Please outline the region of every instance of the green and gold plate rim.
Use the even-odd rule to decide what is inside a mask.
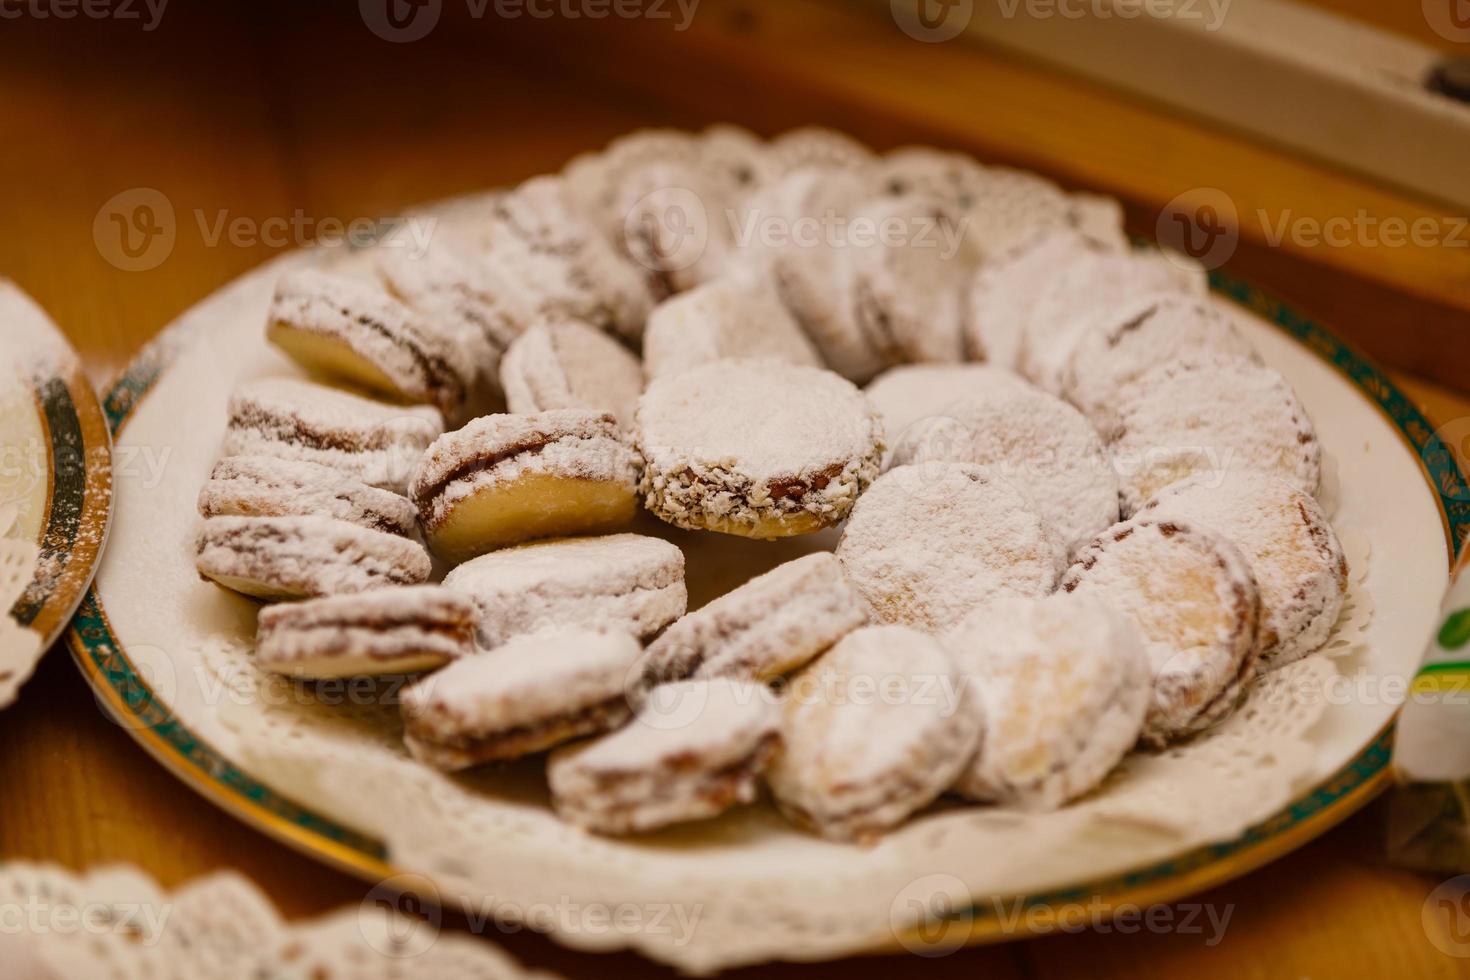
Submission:
[[[1050,892],[961,907],[951,915],[962,927],[946,932],[945,945],[1001,941],[1062,927],[1065,909],[1085,905],[1093,916],[1174,900],[1245,874],[1323,833],[1370,801],[1390,781],[1391,722],[1343,767],[1280,812],[1226,843],[1200,847],[1168,860]],[[284,797],[243,770],[194,733],[160,701],[121,648],[93,588],[79,608],[68,638],[74,658],[104,704],[157,759],[193,788],[238,817],[314,857],[376,882],[412,870],[393,868],[384,843]],[[1453,455],[1410,399],[1367,357],[1327,329],[1254,286],[1218,270],[1211,275],[1211,288],[1295,338],[1344,377],[1392,423],[1420,464],[1440,512],[1451,558],[1470,532],[1470,491]],[[103,410],[115,436],[170,363],[181,339],[171,331],[149,344],[115,382],[103,401]],[[908,946],[903,937],[874,937],[875,950]],[[1025,926],[1019,930],[1002,919],[1001,905],[1009,918],[1021,909]]]

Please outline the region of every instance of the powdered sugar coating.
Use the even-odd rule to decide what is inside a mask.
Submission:
[[[766,156],[770,169],[777,177],[804,169],[866,171],[874,164],[875,158],[869,149],[848,135],[833,130],[816,127],[801,127],[783,133],[768,144]]]
[[[1113,411],[1123,390],[1154,368],[1208,352],[1260,362],[1258,355],[1237,329],[1230,317],[1203,297],[1182,293],[1148,294],[1115,309],[1107,318],[1100,317],[1083,333],[1069,358],[1061,393],[1091,419],[1100,431],[1109,431],[1117,425]]]
[[[1244,359],[1215,359],[1203,362],[1186,362],[1154,369],[1126,388],[1117,401],[1118,428],[1111,434],[1111,450],[1119,473],[1124,512],[1131,513],[1164,488],[1192,475],[1245,469],[1273,472],[1311,495],[1318,491],[1321,473],[1321,448],[1307,412],[1288,382],[1278,372]]]
[[[729,677],[765,681],[784,675],[819,655],[844,635],[867,622],[866,604],[846,580],[840,562],[832,554],[823,552],[804,556],[776,567],[676,621],[646,649],[640,672],[644,685],[653,686],[687,678]]]
[[[239,385],[229,401],[229,420],[223,442],[224,455],[267,455],[289,460],[304,460],[330,466],[375,487],[401,492],[406,488],[412,469],[428,445],[443,432],[444,421],[438,410],[428,406],[394,406],[321,385],[292,379],[270,378]]]
[[[415,532],[417,516],[412,504],[401,495],[362,483],[337,469],[312,462],[258,455],[227,457],[218,461],[200,492],[197,505],[201,516],[296,516],[323,515],[345,520],[367,528],[408,536]]]
[[[878,471],[882,455],[881,422],[859,390],[830,371],[767,360],[733,360],[715,362],[651,382],[640,403],[636,441],[646,463],[642,487],[647,508],[670,524],[759,537],[804,533],[840,522]]]
[[[1202,297],[1208,291],[1205,270],[1182,257],[1161,252],[1140,250],[1116,253],[1085,252],[1049,279],[1034,300],[1022,333],[1019,357],[1020,371],[1048,391],[1059,392],[1071,352],[1089,328],[1100,319],[1111,319],[1116,310],[1141,296],[1154,293],[1181,292]]]
[[[883,193],[898,197],[911,196],[937,198],[949,206],[963,212],[973,207],[980,196],[987,174],[985,167],[968,155],[919,146],[897,148],[882,156],[874,166],[873,181]]]
[[[402,692],[401,704],[407,746],[416,759],[449,772],[490,761],[513,758],[544,750],[575,737],[597,734],[622,725],[632,714],[622,695],[625,678],[641,651],[638,642],[629,634],[579,629],[553,629],[515,639],[496,650],[459,660]]]
[[[1318,649],[1328,638],[1345,601],[1349,569],[1340,542],[1315,499],[1272,474],[1236,470],[1224,474],[1199,476],[1172,486],[1144,506],[1142,513],[1152,518],[1176,517],[1214,529],[1235,544],[1249,561],[1261,595],[1261,665],[1264,670],[1286,665]]]
[[[436,584],[377,589],[364,593],[333,596],[301,602],[277,604],[260,611],[255,658],[264,669],[301,676],[340,676],[333,666],[339,664],[353,673],[398,673],[410,662],[420,669],[430,660],[437,665],[474,653],[474,637],[477,609],[472,599]]]
[[[783,747],[767,777],[780,809],[797,823],[836,840],[872,840],[935,800],[952,782],[977,749],[983,712],[973,691],[960,683],[954,664],[938,640],[902,626],[878,626],[851,632],[824,656],[790,681],[782,717]]]
[[[601,537],[575,538],[529,544],[494,552],[462,564],[448,573],[443,584],[474,597],[480,609],[479,643],[490,649],[516,636],[555,626],[573,626],[630,633],[648,638],[684,614],[687,602],[683,554],[677,546],[660,539],[634,534],[620,534]]]
[[[876,622],[902,624],[930,632],[946,631],[982,602],[1002,596],[1041,596],[1053,590],[1064,560],[1064,551],[1030,499],[1013,484],[972,464],[938,461],[920,466],[898,466],[878,479],[857,504],[836,550],[850,581],[866,601]]]
[[[1102,599],[1133,619],[1146,640],[1153,676],[1153,694],[1143,730],[1144,739],[1158,746],[1209,727],[1233,712],[1244,686],[1254,674],[1258,656],[1259,593],[1246,557],[1218,532],[1167,517],[1133,519],[1110,529],[1082,552],[1060,581],[1062,591]]]
[[[879,375],[864,388],[864,392],[883,420],[885,441],[888,445],[890,461],[896,448],[912,436],[915,426],[931,418],[942,417],[952,405],[976,397],[985,397],[993,391],[1030,388],[1029,383],[1010,371],[988,364],[920,364],[893,367]]]
[[[560,749],[550,757],[547,769],[553,804],[562,820],[602,833],[627,834],[716,816],[736,804],[755,801],[759,778],[779,747],[780,708],[769,692],[756,684],[725,678],[682,682],[662,688],[657,699],[645,704],[627,727],[592,742]]]
[[[500,376],[509,410],[514,413],[532,413],[561,409],[584,409],[612,413],[624,427],[631,425],[643,384],[643,368],[637,356],[603,331],[574,320],[544,322],[527,330],[510,346],[500,366]]]
[[[436,329],[374,282],[356,280],[310,268],[287,273],[278,282],[268,316],[268,337],[311,370],[341,371],[321,358],[297,347],[291,335],[302,334],[349,349],[370,366],[366,374],[355,370],[346,376],[353,382],[370,384],[379,392],[400,401],[432,404],[447,413],[462,406],[479,371],[472,351],[455,341],[454,333]]]
[[[1117,252],[1115,247],[1096,241],[1074,230],[1058,228],[1035,233],[1022,238],[1008,248],[992,253],[971,281],[966,301],[964,333],[969,356],[1011,371],[1019,370],[1022,337],[1032,309],[1044,288],[1067,265],[1090,253],[1105,254]]]
[[[197,566],[201,575],[260,598],[311,597],[360,592],[392,585],[420,584],[428,579],[432,564],[423,546],[397,535],[367,529],[347,521],[323,516],[277,517],[223,517],[206,518],[201,527],[197,544]]]
[[[736,271],[658,304],[649,318],[643,341],[644,367],[649,379],[671,374],[717,360],[767,358],[820,368],[823,364],[815,348],[780,301],[766,275]]]
[[[1007,479],[1030,497],[1047,525],[1070,553],[1119,520],[1119,483],[1110,458],[1098,434],[1077,409],[1031,386],[1003,386],[952,404],[941,413],[912,427],[894,451],[893,465],[922,464],[941,459],[976,464]]]
[[[975,610],[945,637],[945,644],[961,671],[978,690],[985,707],[980,750],[959,777],[954,789],[969,798],[1037,811],[1052,810],[1096,787],[1137,742],[1152,693],[1152,675],[1142,635],[1127,617],[1096,598],[1060,593],[1038,599],[998,599]]]

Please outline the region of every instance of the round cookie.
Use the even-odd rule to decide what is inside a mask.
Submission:
[[[851,633],[790,682],[782,712],[782,749],[766,777],[779,807],[792,821],[831,839],[871,841],[932,802],[951,785],[978,747],[983,711],[976,693],[960,682],[952,660],[938,640],[899,625],[864,628]]]
[[[639,459],[623,440],[613,415],[581,410],[559,410],[526,415],[491,415],[476,419],[460,430],[442,436],[429,447],[415,470],[410,490],[429,546],[440,558],[457,563],[492,550],[532,539],[608,531],[628,524],[636,514]]]
[[[913,196],[936,198],[960,212],[968,211],[977,203],[986,179],[986,168],[968,155],[923,147],[900,147],[884,155],[876,162],[873,179],[883,193],[898,197]]]
[[[881,423],[859,390],[830,371],[767,360],[718,361],[651,382],[638,409],[637,445],[645,460],[642,490],[647,508],[666,522],[685,528],[700,528],[754,538],[776,538],[813,532],[840,522],[878,471],[882,455]]]
[[[264,455],[289,460],[302,460],[332,467],[371,486],[402,493],[414,467],[430,443],[444,431],[443,417],[431,406],[393,406],[314,383],[282,378],[269,378],[241,384],[231,396],[222,452],[227,456]]]
[[[779,177],[802,169],[816,169],[826,171],[866,171],[875,163],[875,157],[869,149],[850,136],[833,130],[817,127],[802,127],[784,132],[768,144],[766,158],[773,174]]]
[[[1061,393],[1091,419],[1100,431],[1109,431],[1117,425],[1112,412],[1123,390],[1156,367],[1172,364],[1205,352],[1260,361],[1257,355],[1227,314],[1203,297],[1179,293],[1148,295],[1116,309],[1106,318],[1099,317],[1081,336],[1069,359]]]
[[[1116,253],[1118,249],[1092,239],[1073,229],[1056,228],[1042,231],[1023,238],[1005,250],[994,252],[982,265],[970,284],[965,305],[964,334],[968,356],[1011,371],[1019,371],[1022,337],[1032,309],[1043,289],[1067,265],[1090,253],[1104,254]]]
[[[902,624],[930,632],[941,632],[953,626],[976,606],[996,596],[1041,596],[1053,590],[1064,559],[1063,549],[1029,498],[1011,483],[974,465],[936,461],[922,466],[897,466],[877,480],[857,504],[835,551],[851,582],[863,597],[877,622]]]
[[[624,428],[631,425],[643,384],[643,368],[638,357],[609,335],[589,325],[571,320],[545,322],[530,328],[512,343],[500,365],[500,376],[508,408],[513,413],[525,414],[561,409],[583,409],[612,413]]]
[[[452,334],[435,330],[374,282],[361,281],[309,269],[287,273],[278,282],[268,316],[267,339],[310,371],[352,383],[399,402],[432,404],[447,414],[463,406],[479,370],[472,353],[456,344]]]
[[[1036,811],[1053,810],[1095,788],[1138,741],[1152,692],[1152,675],[1143,638],[1129,618],[1093,597],[1061,593],[1038,599],[999,599],[975,610],[945,637],[945,645],[968,681],[977,687],[985,708],[980,750],[962,772],[953,789],[968,798]]]
[[[416,531],[417,515],[411,503],[400,494],[367,485],[334,468],[303,460],[292,460],[260,455],[226,457],[217,462],[199,494],[198,509],[202,517],[231,516],[299,516],[322,515],[348,521],[369,529],[410,536]]]
[[[1171,292],[1202,296],[1208,291],[1205,270],[1185,259],[1160,252],[1141,250],[1111,253],[1086,252],[1068,264],[1048,280],[1035,299],[1023,328],[1019,358],[1020,371],[1041,387],[1054,393],[1061,391],[1066,365],[1080,339],[1097,320],[1110,318],[1114,311],[1145,295]]]
[[[270,517],[221,516],[204,520],[198,537],[196,565],[201,577],[243,594],[264,599],[291,599],[361,592],[386,586],[420,584],[428,579],[432,563],[421,545],[398,535],[366,529],[354,523],[325,516]]]
[[[1272,474],[1246,471],[1199,476],[1172,486],[1144,506],[1140,513],[1155,520],[1167,516],[1206,526],[1222,534],[1241,550],[1251,565],[1261,598],[1260,640],[1262,669],[1272,669],[1300,659],[1326,643],[1345,602],[1349,569],[1341,545],[1316,500]]]
[[[647,273],[654,297],[672,296],[718,277],[728,264],[734,244],[728,214],[733,212],[737,197],[733,189],[719,184],[718,175],[704,170],[697,162],[658,161],[625,175],[616,190],[616,213],[620,219],[617,242],[622,252]]]
[[[1109,456],[1097,432],[1075,408],[1033,387],[1007,386],[954,403],[938,415],[911,428],[893,450],[893,466],[948,460],[976,464],[1007,479],[1027,494],[1050,529],[1070,553],[1119,520],[1119,484]]]
[[[1309,494],[1318,492],[1321,472],[1321,448],[1308,414],[1289,383],[1276,371],[1244,359],[1213,359],[1157,368],[1126,388],[1117,401],[1118,427],[1112,432],[1110,448],[1119,474],[1124,514],[1131,514],[1165,487],[1198,473],[1246,469],[1273,472]]]
[[[1077,562],[1064,574],[1060,586],[1063,592],[1100,598],[1133,619],[1147,642],[1153,678],[1153,693],[1141,736],[1157,746],[1210,727],[1233,711],[1245,685],[1254,674],[1258,656],[1259,593],[1248,562],[1235,546],[1213,530],[1169,518],[1149,518],[1128,521],[1111,528],[1080,553]]]
[[[649,379],[675,373],[718,360],[767,358],[819,368],[823,362],[810,341],[780,301],[767,276],[736,271],[660,303],[649,317],[643,341],[644,367]]]
[[[647,647],[640,672],[643,684],[650,687],[690,678],[732,677],[744,680],[769,681],[784,675],[815,658],[847,633],[867,623],[866,604],[846,580],[839,561],[825,551],[789,561],[680,618]]]
[[[274,605],[260,611],[256,641],[256,663],[268,671],[308,679],[406,674],[436,669],[475,652],[474,636],[477,611],[472,599],[441,586],[426,585],[376,589],[369,592]]]
[[[557,626],[573,626],[630,633],[639,637],[649,637],[684,614],[687,602],[683,555],[677,546],[660,539],[628,533],[603,537],[577,538],[524,545],[482,556],[450,570],[444,585],[474,597],[481,611],[478,635],[481,645],[491,649],[519,635]]]
[[[662,689],[659,697],[644,705],[629,726],[591,742],[556,750],[546,766],[554,808],[563,821],[603,834],[616,835],[639,833],[671,825],[715,817],[735,805],[755,801],[760,778],[779,748],[780,709],[768,691],[756,684],[726,678],[680,682]]]
[[[885,440],[891,461],[895,448],[910,438],[915,427],[929,419],[943,417],[954,404],[976,397],[986,396],[995,391],[1030,390],[1032,386],[1014,373],[989,364],[919,364],[893,367],[879,375],[864,388],[864,392],[883,420]]]
[[[983,179],[974,189],[974,202],[966,214],[971,234],[987,260],[1007,252],[1018,245],[1041,234],[1059,230],[1076,230],[1074,200],[1052,181],[1032,172],[1000,166],[986,166]]]
[[[547,750],[571,739],[599,734],[623,726],[633,713],[624,696],[624,680],[641,652],[636,639],[625,633],[562,629],[519,637],[496,650],[458,660],[403,691],[400,702],[406,747],[417,760],[442,771],[453,772],[496,761],[509,760]]]

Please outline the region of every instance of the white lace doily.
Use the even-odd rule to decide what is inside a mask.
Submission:
[[[524,970],[489,942],[440,931],[432,916],[412,918],[370,897],[360,907],[343,909],[316,921],[287,924],[254,884],[235,872],[215,874],[169,894],[139,871],[118,865],[79,876],[52,866],[9,864],[0,867],[0,952],[5,976],[14,980],[231,980],[244,977],[277,980],[386,980],[413,977],[453,980],[527,980],[551,975]]]
[[[0,504],[0,709],[7,707],[16,699],[20,687],[29,677],[44,651],[40,634],[22,626],[9,615],[9,611],[25,590],[33,577],[39,553],[37,545],[13,535],[19,511],[14,506]]]
[[[766,803],[712,822],[627,841],[597,838],[559,822],[549,810],[540,760],[454,778],[413,763],[402,749],[397,711],[390,702],[312,690],[255,669],[247,645],[222,638],[203,654],[207,668],[229,694],[221,699],[223,723],[236,732],[247,769],[269,774],[273,789],[386,842],[392,865],[431,877],[445,902],[547,930],[574,947],[601,951],[628,946],[693,973],[776,959],[825,959],[891,942],[909,923],[907,905],[896,900],[927,872],[944,872],[974,896],[1027,894],[1076,883],[1076,867],[1107,868],[1124,852],[1129,863],[1165,859],[1193,847],[1229,840],[1288,804],[1309,783],[1318,751],[1307,737],[1353,668],[1373,611],[1366,592],[1367,538],[1347,533],[1343,541],[1353,570],[1348,603],[1324,650],[1258,679],[1241,709],[1213,731],[1159,754],[1133,753],[1099,792],[1056,813],[1035,816],[998,808],[947,809],[917,820],[868,849],[819,841],[788,826]],[[613,909],[627,910],[626,929],[606,926]]]

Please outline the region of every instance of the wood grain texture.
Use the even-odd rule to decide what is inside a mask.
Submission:
[[[198,218],[367,218],[427,199],[521,179],[639,125],[698,125],[729,118],[765,131],[808,120],[844,126],[882,146],[955,134],[952,143],[1013,162],[1039,164],[1074,183],[1110,187],[1124,170],[1140,218],[1181,180],[1223,180],[1241,160],[1260,193],[1310,182],[1317,173],[1221,135],[1203,133],[1090,92],[1079,107],[1076,86],[1014,64],[991,65],[984,89],[1012,106],[991,116],[971,88],[927,112],[914,110],[915,94],[951,78],[943,67],[900,70],[864,24],[838,17],[805,41],[807,47],[855,45],[876,68],[873,82],[840,90],[823,69],[789,63],[797,37],[775,37],[760,56],[742,38],[764,36],[735,7],[710,6],[709,18],[734,17],[729,38],[655,58],[629,31],[610,29],[607,58],[592,51],[580,28],[476,22],[454,25],[417,44],[386,46],[353,19],[284,5],[194,5],[172,7],[155,33],[110,22],[6,22],[0,34],[0,227],[0,267],[48,308],[100,378],[119,367],[163,323],[276,250],[268,244],[227,238],[212,245]],[[1465,971],[1426,942],[1419,914],[1436,879],[1393,869],[1382,859],[1380,812],[1372,807],[1323,838],[1259,872],[1195,898],[1231,915],[1222,943],[1206,947],[1203,934],[1089,933],[965,951],[934,961],[859,960],[836,967],[762,969],[760,976],[888,977],[922,968],[927,977],[1228,977],[1397,975],[1449,978]],[[225,816],[173,779],[102,713],[63,650],[53,650],[14,708],[0,714],[0,857],[56,861],[75,869],[112,861],[133,862],[172,886],[225,866],[243,870],[293,917],[361,901],[369,886],[323,867]],[[1289,274],[1285,292],[1352,336],[1376,336],[1404,300],[1399,292],[1276,250],[1241,251],[1241,273]],[[108,263],[93,238],[93,218],[111,196],[138,187],[157,188],[172,202],[178,229],[173,252],[155,269],[128,273]],[[580,957],[537,935],[494,937],[524,961],[575,977],[671,975],[634,957]],[[1436,422],[1470,419],[1470,400],[1402,377]],[[1362,188],[1329,179],[1313,193],[1321,208],[1351,207]],[[1144,147],[1159,163],[1132,173]],[[813,4],[801,3],[801,23],[815,28]],[[1426,281],[1444,271],[1426,262]],[[662,89],[648,80],[667,70]]]

